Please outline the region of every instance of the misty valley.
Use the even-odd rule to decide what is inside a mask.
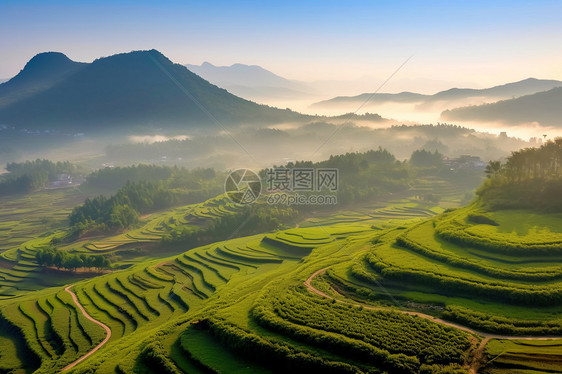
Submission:
[[[291,80],[258,65],[191,64],[152,48],[121,53],[105,48],[93,62],[77,62],[60,52],[37,52],[16,74],[0,83],[0,373],[306,373],[533,374],[562,372],[562,136],[562,80],[529,78],[463,89],[443,80],[436,91],[386,90],[385,86],[411,58],[370,91],[359,91],[361,80]]]

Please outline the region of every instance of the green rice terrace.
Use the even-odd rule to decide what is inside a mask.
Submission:
[[[469,205],[460,208],[462,195],[441,179],[420,179],[407,194],[381,199],[345,210],[308,213],[291,226],[251,235],[233,235],[203,245],[191,246],[194,233],[216,233],[229,216],[242,221],[240,207],[221,196],[202,202],[143,215],[133,228],[108,235],[96,232],[65,242],[65,230],[54,228],[27,241],[15,242],[1,254],[0,285],[0,372],[27,373],[274,373],[549,373],[562,372],[562,213],[523,209],[491,209],[483,193]],[[112,260],[112,269],[95,272],[67,271],[38,265],[36,253],[54,242],[59,243],[56,250],[79,255],[103,254]],[[441,195],[440,205],[419,198],[421,192]]]

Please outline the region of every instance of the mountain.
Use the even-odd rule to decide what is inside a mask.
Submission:
[[[562,87],[558,87],[547,91],[519,97],[514,99],[505,100],[494,103],[482,105],[462,107],[445,111],[441,114],[441,118],[445,120],[480,121],[494,121],[516,125],[526,123],[537,122],[544,126],[551,126],[562,127]]]
[[[524,80],[484,89],[463,89],[455,88],[437,93],[429,97],[426,101],[452,100],[469,98],[474,97],[503,98],[507,99],[510,98],[528,95],[552,89],[552,88],[562,86],[562,81],[552,80],[542,80],[534,78],[529,78]]]
[[[125,53],[98,59],[89,64],[80,64],[80,68],[67,68],[79,66],[61,54],[34,57],[17,77],[1,85],[0,90],[13,101],[0,108],[0,123],[22,128],[35,129],[71,129],[75,131],[91,131],[135,125],[151,125],[161,127],[199,126],[213,123],[215,119],[223,124],[260,123],[266,124],[299,119],[305,117],[294,112],[256,104],[233,95],[223,89],[209,83],[183,66],[173,63],[157,50]],[[17,95],[18,81],[24,87],[44,87],[40,90],[15,98],[11,95]],[[45,56],[53,63],[47,67]],[[46,81],[52,83],[47,87],[40,84]]]
[[[248,65],[237,63],[230,66],[216,66],[208,62],[198,65],[185,65],[188,69],[204,78],[210,82],[226,89],[234,94],[250,99],[271,98],[294,98],[296,95],[300,97],[309,95],[314,91],[310,86],[305,83],[293,80],[289,80],[277,75],[270,71],[256,65]]]
[[[457,88],[453,88],[430,95],[425,95],[408,92],[404,92],[397,94],[379,93],[373,94],[369,93],[348,97],[339,97],[315,103],[311,107],[319,108],[345,104],[359,104],[363,103],[371,96],[369,102],[376,103],[384,103],[388,102],[401,103],[418,103],[418,109],[425,109],[436,103],[443,102],[454,102],[460,100],[474,99],[478,98],[485,101],[490,100],[494,101],[532,94],[543,91],[562,86],[562,81],[552,80],[542,80],[534,78],[529,78],[524,80],[483,89]]]
[[[355,96],[339,96],[331,99],[318,102],[311,105],[311,108],[320,108],[334,105],[349,104],[360,104],[369,100],[370,103],[384,103],[388,102],[403,103],[416,103],[421,101],[428,97],[427,95],[409,92],[402,92],[397,94],[385,93],[366,93]]]
[[[32,58],[18,74],[13,78],[0,85],[0,108],[18,100],[28,97],[45,90],[51,87],[68,76],[83,68],[87,64],[75,62],[70,59],[62,53],[54,52],[46,52],[39,54]]]

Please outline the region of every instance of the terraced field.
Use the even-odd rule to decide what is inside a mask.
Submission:
[[[141,226],[125,233],[107,237],[103,236],[85,239],[66,245],[60,246],[59,249],[71,253],[75,253],[116,255],[118,259],[116,266],[126,267],[146,260],[168,256],[174,252],[164,249],[154,252],[141,250],[146,246],[158,246],[163,236],[178,227],[196,228],[208,225],[212,221],[234,212],[239,208],[222,196],[202,203],[181,207],[146,217]],[[51,276],[40,279],[38,273],[41,269],[37,266],[35,253],[39,249],[47,247],[52,239],[64,235],[64,231],[60,227],[58,230],[35,237],[5,251],[0,254],[0,298],[10,298],[22,292],[46,287],[68,284],[68,277]]]
[[[29,195],[2,200],[0,213],[0,300],[12,297],[22,291],[37,289],[38,269],[35,262],[35,249],[50,238],[56,231],[66,227],[67,216],[75,205],[83,201],[85,194],[75,189],[53,190],[46,190]]]
[[[307,219],[296,228],[214,243],[171,256],[163,252],[127,259],[126,252],[145,245],[158,252],[161,237],[177,227],[203,227],[213,220],[237,211],[220,198],[144,217],[143,226],[110,238],[93,238],[64,247],[68,252],[121,254],[128,268],[80,281],[61,277],[59,286],[23,293],[45,282],[34,262],[34,253],[49,237],[32,239],[2,254],[8,266],[1,268],[3,298],[0,302],[0,369],[4,371],[50,373],[65,369],[78,373],[100,372],[139,373],[275,372],[396,373],[465,373],[554,372],[562,370],[560,339],[545,339],[562,336],[562,254],[558,252],[562,236],[562,218],[555,215],[524,221],[527,212],[487,212],[477,205],[448,211],[413,198]],[[72,282],[76,301],[64,286]]]
[[[392,309],[378,310],[336,303],[309,292],[303,284],[315,268],[347,262],[367,248],[373,237],[373,232],[367,224],[363,230],[345,233],[343,227],[336,226],[316,228],[330,234],[332,241],[318,244],[299,266],[290,266],[286,263],[269,272],[255,275],[256,280],[246,279],[228,288],[229,293],[223,293],[221,307],[198,314],[180,338],[181,346],[192,362],[220,371],[222,351],[237,353],[236,362],[229,363],[237,367],[251,360],[252,372],[269,371],[284,372],[291,369],[332,372],[391,372],[402,373],[452,371],[462,371],[477,340],[470,334],[413,316],[408,316]],[[195,339],[204,341],[209,350],[196,349]],[[323,281],[316,286],[328,292],[332,292],[329,284]],[[187,371],[188,366],[182,366],[178,356],[173,356],[173,363]],[[280,236],[283,241],[288,232]],[[258,289],[256,283],[265,285]]]
[[[262,363],[255,363],[220,343],[223,319],[247,326],[256,325],[260,337],[263,331],[280,339],[292,341],[291,334],[280,333],[259,318],[255,304],[271,305],[275,291],[268,292],[265,284],[283,285],[275,279],[290,281],[291,294],[299,295],[304,291],[295,285],[292,273],[297,269],[305,276],[313,258],[325,259],[327,255],[332,262],[347,258],[352,251],[341,248],[343,242],[356,247],[371,237],[374,223],[381,219],[375,219],[328,226],[301,228],[221,242],[191,250],[180,255],[138,264],[124,270],[76,283],[72,289],[88,315],[111,329],[111,338],[98,351],[72,369],[79,372],[90,370],[132,372],[141,367],[175,367],[190,372],[199,372],[208,364],[214,368],[216,364],[197,342],[204,341],[205,346],[219,348],[231,359],[227,363],[217,359],[218,365],[238,365],[264,371],[269,371]],[[2,337],[7,343],[1,347],[0,357],[6,357],[17,348],[20,353],[4,364],[6,368],[42,372],[54,372],[72,364],[102,342],[107,336],[102,327],[86,318],[64,287],[54,287],[6,300],[0,304],[1,322],[11,332]],[[213,201],[201,207],[191,207],[189,213],[178,209],[168,213],[154,216],[148,224],[129,235],[139,242],[150,239],[136,235],[156,235],[157,228],[165,224],[189,224],[200,210],[205,215],[228,214],[225,208],[215,209]],[[298,339],[288,349],[306,352],[310,358],[320,353],[323,358],[333,355],[334,350],[299,343]],[[41,246],[41,238],[18,249],[19,262],[26,255],[31,258],[34,249]],[[401,356],[378,349],[375,343],[371,349],[382,360],[403,360]],[[367,367],[366,355],[358,361],[345,359],[345,363],[334,365],[348,368]],[[162,361],[161,350],[173,358]],[[99,250],[105,250],[101,240],[95,243]],[[327,248],[320,256],[314,254],[321,248]],[[396,206],[394,212],[403,212],[405,208]],[[316,297],[304,294],[313,304]],[[109,245],[117,240],[112,238],[105,241]]]
[[[329,269],[325,281],[342,294],[362,300],[370,305],[391,305],[408,310],[417,310],[456,322],[491,336],[495,334],[510,336],[562,336],[562,258],[559,253],[562,222],[560,215],[549,215],[540,219],[521,220],[529,212],[484,212],[477,204],[469,207],[448,212],[433,219],[385,231],[374,237],[368,249],[351,264],[340,264]],[[548,359],[549,365],[562,371],[562,350],[553,349]],[[490,366],[490,372],[499,372],[498,367],[513,367],[499,364],[503,360],[497,359]],[[520,356],[520,363],[526,359]],[[534,352],[530,347],[526,352]]]
[[[12,197],[8,199],[3,199],[0,211],[0,252],[17,246],[29,240],[34,239],[41,235],[66,226],[67,217],[73,207],[83,202],[86,194],[76,189],[66,189],[60,190],[55,189],[53,190],[45,190],[29,195]]]
[[[262,246],[260,236],[205,247],[147,266],[136,266],[130,269],[79,283],[73,287],[79,301],[89,315],[107,325],[112,331],[110,343],[152,327],[158,326],[193,309],[197,309],[213,294],[237,274],[251,274],[269,265],[298,260],[295,254],[284,256],[284,251],[274,246],[274,239]],[[2,323],[20,327],[13,332],[29,347],[28,356],[34,358],[33,362],[40,362],[39,372],[48,372],[62,368],[90,350],[104,339],[104,330],[83,316],[64,289],[57,288],[34,293],[1,305]],[[15,366],[23,367],[28,357]]]

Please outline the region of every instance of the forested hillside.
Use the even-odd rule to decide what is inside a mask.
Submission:
[[[528,148],[514,152],[503,165],[497,162],[491,162],[487,169],[489,179],[477,192],[484,202],[494,209],[517,208],[538,210],[552,212],[562,212],[562,153],[562,137],[548,142],[539,148]]]

